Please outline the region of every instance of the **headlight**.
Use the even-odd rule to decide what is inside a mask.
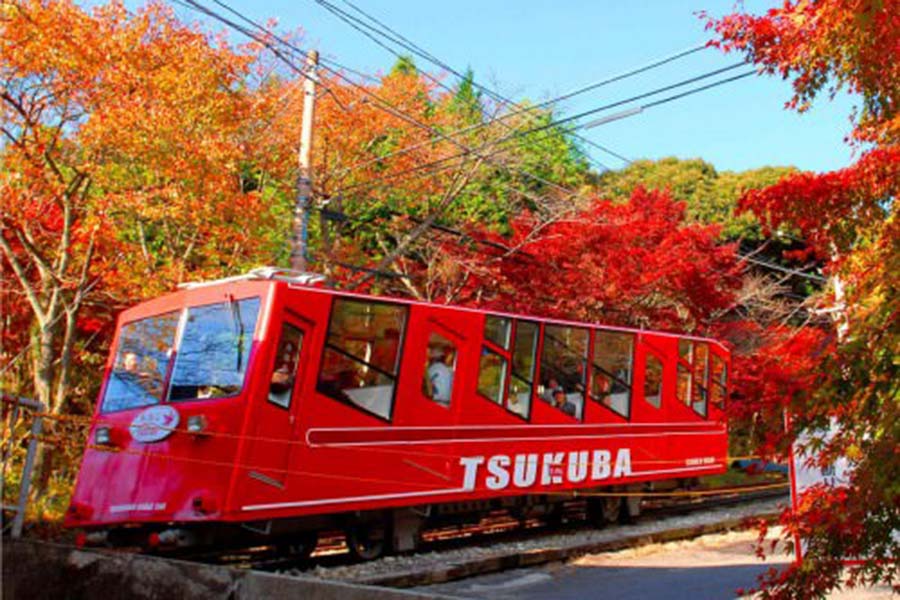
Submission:
[[[195,415],[188,417],[187,422],[186,429],[189,433],[198,434],[204,432],[207,427],[207,421],[204,415]]]
[[[98,427],[95,431],[95,444],[100,445],[112,445],[112,437],[110,428],[104,426],[102,427]]]

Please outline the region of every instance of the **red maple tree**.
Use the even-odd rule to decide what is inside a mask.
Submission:
[[[781,515],[787,542],[798,536],[805,541],[804,559],[782,571],[772,570],[761,580],[763,597],[798,598],[821,596],[841,584],[889,583],[899,590],[900,520],[900,383],[900,224],[896,199],[900,188],[900,13],[896,3],[864,0],[787,1],[762,15],[738,13],[707,21],[719,36],[713,43],[730,52],[741,52],[767,72],[793,81],[794,94],[786,106],[803,112],[823,92],[833,95],[844,88],[860,100],[850,141],[861,155],[851,166],[828,174],[799,173],[787,176],[774,186],[745,194],[741,206],[754,212],[770,230],[785,228],[800,232],[813,252],[823,260],[831,283],[819,297],[818,313],[833,317],[830,327],[772,332],[750,377],[743,409],[758,416],[769,427],[763,449],[783,452],[802,431],[812,435],[821,467],[844,455],[853,465],[848,485],[838,488],[818,487],[805,494],[797,511]],[[785,431],[780,425],[785,410],[791,414],[791,428]],[[819,432],[832,428],[834,436],[826,439]],[[842,559],[858,559],[848,566]]]

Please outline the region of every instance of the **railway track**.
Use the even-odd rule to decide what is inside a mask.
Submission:
[[[490,514],[478,523],[425,530],[418,552],[399,558],[415,560],[416,555],[445,553],[483,545],[498,546],[515,546],[523,543],[538,544],[545,539],[596,531],[596,527],[587,522],[583,500],[575,499],[567,504],[563,523],[554,525],[538,518],[519,520],[501,510]],[[311,572],[315,575],[329,577],[331,573],[358,566],[364,572],[366,563],[355,563],[349,553],[342,533],[332,532],[321,536],[316,550],[308,561],[300,564],[295,559],[278,555],[274,547],[262,546],[236,552],[200,554],[184,557],[190,560],[265,571],[288,573]],[[660,520],[786,497],[784,489],[741,492],[739,487],[725,494],[674,499],[645,499],[642,503],[642,515],[638,520],[639,524],[653,523]],[[411,577],[406,573],[399,576],[391,575],[381,579],[351,578],[354,582],[383,583],[405,587],[430,581],[429,577],[419,574]],[[625,525],[616,529],[623,540],[632,534],[633,527]],[[568,559],[569,553],[548,556],[548,561]],[[530,564],[537,564],[539,556],[532,551]],[[475,567],[478,574],[498,569],[477,570],[482,567]],[[727,526],[732,529],[737,524],[729,522]],[[455,577],[436,579],[445,582]],[[698,534],[708,531],[698,529]]]

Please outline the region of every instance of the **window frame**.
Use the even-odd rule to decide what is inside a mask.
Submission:
[[[582,399],[581,414],[570,415],[561,409],[554,406],[550,402],[546,403],[556,411],[580,423],[584,422],[589,392],[587,387],[590,382],[587,372],[590,366],[591,344],[592,337],[591,335],[592,327],[588,325],[576,325],[547,322],[542,322],[540,332],[540,346],[537,358],[538,367],[536,381],[540,380],[544,374],[544,353],[547,343],[547,327],[554,327],[581,330],[587,333],[585,353],[581,359],[584,371],[582,384],[585,388],[581,393]],[[555,342],[570,350],[569,346],[553,338]]]
[[[692,354],[691,375],[692,382],[691,393],[691,406],[692,410],[705,419],[709,418],[709,407],[710,401],[709,392],[710,360],[711,350],[707,342],[694,342]],[[696,377],[696,369],[701,367],[697,360],[697,349],[702,345],[705,349],[705,373],[701,380]],[[698,402],[695,399],[695,393],[701,396],[705,412],[698,411],[694,405]]]
[[[181,308],[138,318],[119,324],[117,331],[116,349],[113,355],[113,364],[104,380],[99,405],[97,410],[98,414],[110,414],[122,412],[129,410],[137,410],[169,403],[168,396],[169,381],[173,372],[174,364],[180,343],[180,334],[183,327],[183,322],[186,308],[182,306]],[[162,381],[160,396],[155,403],[144,404],[110,410],[105,409],[110,382],[116,370],[115,366],[122,347],[122,333],[125,327],[134,324],[151,319],[157,319],[168,315],[177,315],[171,345],[169,349],[172,355],[167,358],[167,365]]]
[[[509,347],[509,366],[507,370],[504,406],[507,411],[530,423],[532,413],[535,393],[535,383],[539,365],[539,353],[542,347],[542,322],[525,319],[514,319],[511,328]],[[519,327],[523,322],[535,326],[536,332],[531,357],[532,364],[530,381],[515,370],[515,361],[516,345]],[[512,388],[511,384],[513,376],[529,385],[529,398],[528,407],[525,416],[509,407],[509,398]]]
[[[511,344],[514,339],[514,329],[516,319],[509,317],[491,313],[485,313],[485,326],[482,332],[483,340],[492,343],[498,348],[502,348],[506,350],[511,350]],[[502,321],[506,321],[506,340],[504,345],[501,345],[486,335],[488,321],[491,319],[497,319]]]
[[[631,421],[633,410],[634,387],[637,339],[637,335],[633,332],[628,332],[595,327],[590,329],[588,366],[590,372],[586,387],[586,396],[596,403],[619,417],[623,418],[627,421]],[[625,382],[613,374],[608,372],[596,363],[594,352],[596,334],[600,332],[631,336],[630,370],[631,382]],[[627,416],[622,414],[602,402],[602,398],[595,397],[593,393],[593,386],[595,370],[600,372],[617,382],[624,385],[629,391]]]
[[[392,423],[396,404],[396,398],[403,365],[404,352],[409,325],[410,305],[381,299],[360,298],[335,294],[331,299],[325,333],[325,338],[322,344],[316,375],[315,389],[316,393],[347,406],[364,415],[372,417],[387,423]],[[399,341],[396,359],[397,371],[396,376],[386,372],[375,365],[364,361],[344,350],[330,344],[328,340],[337,303],[342,300],[353,302],[375,304],[403,308],[403,319],[402,328],[399,334]],[[363,364],[392,379],[393,383],[388,413],[386,417],[365,408],[351,401],[328,394],[320,389],[321,376],[326,353],[330,350],[334,351],[353,361]]]
[[[479,354],[478,369],[477,375],[475,379],[476,394],[492,404],[505,408],[505,399],[507,388],[507,382],[509,370],[509,359],[502,353],[485,343],[481,344],[481,353]],[[499,399],[495,399],[488,396],[481,391],[479,381],[481,374],[481,360],[488,353],[493,354],[499,358],[504,366],[502,375],[499,380],[500,387],[499,394]],[[490,342],[485,337],[482,342]]]
[[[275,354],[271,366],[269,382],[270,389],[267,390],[266,395],[267,401],[271,404],[287,411],[289,411],[292,405],[293,395],[300,377],[301,361],[303,351],[306,340],[306,331],[286,318],[281,321],[281,328],[275,350]],[[297,349],[291,383],[287,391],[287,404],[285,405],[273,400],[271,390],[271,378],[275,372],[275,366],[278,360],[278,352],[284,339],[284,331],[289,327],[300,333],[300,343]]]
[[[678,343],[676,373],[676,398],[679,404],[686,406],[697,415],[705,420],[709,418],[710,412],[709,407],[710,403],[708,383],[711,371],[710,366],[710,358],[712,351],[709,341],[683,338],[678,338]],[[698,343],[706,346],[706,376],[704,381],[707,385],[698,384],[695,380],[696,356]],[[688,375],[687,403],[678,396],[679,378],[684,370]],[[704,405],[706,410],[705,414],[695,408],[695,386],[699,386],[699,392],[706,395]],[[682,358],[681,343],[690,344],[690,351],[687,358]]]
[[[526,422],[530,422],[533,413],[535,382],[535,376],[538,372],[539,356],[542,345],[542,322],[537,320],[516,318],[490,313],[485,313],[484,327],[482,328],[478,368],[475,379],[475,394],[484,400],[501,407],[508,413]],[[514,368],[513,356],[515,352],[515,345],[519,322],[529,323],[537,327],[537,337],[533,352],[533,371],[530,383],[529,400],[527,414],[523,415],[509,407],[509,398]],[[499,401],[493,399],[483,394],[479,387],[478,381],[481,373],[481,359],[485,351],[492,353],[499,357],[505,365],[501,386],[501,397]],[[507,320],[509,324],[506,348],[499,346],[496,342],[485,335],[488,317],[498,318]],[[517,377],[521,380],[528,382],[521,377]]]
[[[165,382],[166,403],[177,403],[201,401],[211,401],[235,398],[243,394],[246,388],[248,377],[251,371],[250,360],[253,354],[253,344],[255,340],[256,332],[260,325],[265,308],[260,295],[255,295],[233,299],[230,295],[228,300],[182,307],[182,314],[177,329],[177,339],[174,356]],[[250,345],[247,355],[247,362],[240,387],[233,394],[211,397],[191,397],[176,399],[171,398],[173,381],[178,365],[178,360],[182,350],[182,345],[189,321],[189,310],[219,305],[228,305],[235,304],[254,299],[259,302],[253,332],[244,332],[250,336]]]
[[[655,410],[664,410],[665,388],[665,370],[666,364],[664,358],[648,347],[645,347],[645,351],[643,355],[644,359],[644,366],[642,391],[645,403],[652,407]],[[659,407],[647,400],[647,391],[646,387],[647,375],[648,358],[655,360],[660,366],[659,391]]]
[[[451,370],[452,374],[449,396],[447,403],[445,404],[431,397],[422,389],[419,390],[423,397],[434,404],[449,411],[453,405],[453,395],[454,387],[457,382],[457,369],[459,361],[459,348],[457,343],[435,329],[431,328],[427,333],[425,351],[425,366],[423,372],[423,381],[428,378],[429,358],[428,354],[430,347],[432,338],[436,336],[447,342],[452,346],[454,354],[453,363]]]
[[[693,357],[694,349],[692,340],[678,338],[678,346],[676,354],[676,384],[675,395],[678,403],[693,410],[692,404],[693,388]],[[688,376],[688,382],[686,394],[686,399],[682,399],[679,394],[680,382],[682,371],[686,372]],[[691,345],[686,359],[682,357],[681,346],[683,342]]]
[[[729,365],[726,359],[711,351],[710,347],[710,361],[708,373],[709,379],[708,383],[709,397],[709,403],[721,410],[725,410],[727,406],[728,395]],[[716,381],[714,377],[714,363],[717,361],[721,363],[721,372],[725,382]],[[721,394],[721,401],[717,402],[713,401],[713,396],[712,392],[714,386],[720,390]]]

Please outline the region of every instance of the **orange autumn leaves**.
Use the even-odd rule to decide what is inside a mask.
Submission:
[[[0,113],[3,141],[0,151],[0,267],[15,322],[33,325],[0,331],[11,347],[23,347],[35,331],[46,338],[33,358],[33,372],[42,371],[42,395],[58,383],[58,398],[65,398],[65,378],[52,366],[79,344],[78,323],[108,321],[120,307],[170,290],[180,281],[231,275],[261,264],[277,264],[286,255],[296,175],[303,78],[272,59],[262,44],[235,45],[196,26],[183,23],[163,2],[152,2],[132,12],[116,2],[87,9],[71,1],[14,0],[0,5]],[[319,197],[439,158],[457,149],[452,143],[438,143],[432,129],[453,130],[460,126],[458,117],[447,108],[450,97],[414,71],[400,69],[361,87],[323,70],[320,81],[313,167]],[[421,174],[355,195],[347,201],[364,210],[371,204],[392,204],[405,211],[426,208],[447,184],[453,173]],[[355,264],[367,262],[370,247],[356,242],[351,235],[334,235],[329,257]],[[409,145],[419,146],[410,153],[392,154]],[[319,240],[314,217],[313,242]],[[89,391],[75,401],[88,402]]]
[[[715,43],[728,51],[738,51],[767,71],[792,80],[795,94],[787,106],[804,111],[817,96],[843,88],[855,93],[859,106],[852,116],[855,126],[849,140],[861,151],[853,165],[829,173],[796,173],[767,188],[746,193],[741,207],[754,212],[768,229],[800,233],[831,278],[829,289],[819,293],[811,313],[828,317],[833,323],[772,332],[772,342],[759,351],[755,364],[745,370],[749,383],[741,409],[767,437],[764,447],[782,449],[794,442],[798,431],[819,432],[832,428],[835,434],[817,450],[823,467],[840,456],[852,457],[853,467],[847,487],[834,490],[823,487],[808,493],[796,513],[785,512],[781,519],[787,539],[804,538],[804,561],[761,577],[762,598],[823,597],[845,579],[853,584],[888,583],[897,587],[900,519],[897,509],[900,474],[900,404],[897,385],[900,360],[900,236],[897,197],[900,187],[900,16],[897,3],[877,0],[823,0],[816,2],[789,0],[761,15],[738,13],[708,23],[721,37]],[[792,431],[783,431],[780,425],[786,410],[792,415]],[[843,557],[866,557],[845,568]]]
[[[115,277],[104,277],[109,287],[122,287],[120,298],[165,289],[193,268],[214,270],[246,253],[246,223],[261,213],[255,199],[235,186],[234,171],[243,159],[239,140],[253,101],[242,89],[253,56],[210,44],[206,36],[179,23],[162,4],[150,4],[132,16],[118,3],[97,7],[91,15],[69,2],[27,2],[5,4],[1,47],[4,96],[3,119],[9,134],[3,154],[5,227],[17,228],[31,211],[52,215],[57,209],[74,213],[73,232],[94,227],[109,246],[97,259],[117,248],[129,254],[131,237],[141,251],[136,259],[112,265]],[[91,190],[71,203],[62,198],[76,177]],[[53,240],[47,240],[48,261],[53,258]]]

